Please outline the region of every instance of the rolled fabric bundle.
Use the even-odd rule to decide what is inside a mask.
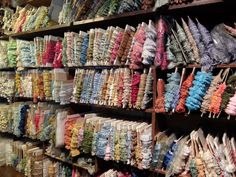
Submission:
[[[190,75],[187,78],[183,83],[180,90],[180,98],[177,106],[176,107],[176,112],[180,113],[182,112],[186,112],[185,103],[188,96],[189,89],[192,87],[193,82],[194,78],[194,74],[195,68],[194,68]]]
[[[122,107],[122,102],[124,91],[124,70],[125,69],[121,68],[120,74],[119,78],[120,76],[120,81],[118,85],[118,101],[117,105],[118,107]]]
[[[157,33],[154,25],[152,21],[150,20],[148,25],[147,28],[146,33],[146,37],[143,48],[142,56],[143,60],[142,63],[146,65],[152,65],[155,57],[156,51],[156,45],[157,45],[156,43]]]
[[[2,68],[6,68],[8,66],[7,55],[7,49],[8,41],[0,40],[0,49],[1,47],[0,54],[0,67]]]
[[[157,45],[156,54],[154,62],[155,67],[156,66],[161,66],[161,69],[166,69],[168,65],[167,60],[167,55],[165,49],[165,34],[167,33],[168,29],[167,25],[162,16],[161,16],[157,23],[156,22],[157,38]]]
[[[87,61],[87,54],[89,39],[89,35],[85,35],[83,39],[81,52],[80,57],[80,63],[83,65],[85,65]]]
[[[87,17],[88,15],[87,19],[89,19],[94,18],[96,14],[99,9],[103,4],[105,1],[103,0],[95,0],[93,3],[92,7],[90,9],[87,14],[88,14]]]
[[[143,23],[139,26],[139,27],[134,35],[133,40],[133,44],[131,48],[130,49],[130,69],[141,69],[142,67],[142,58],[143,46],[146,38],[146,34],[147,24]]]
[[[235,116],[236,114],[236,94],[234,94],[234,96],[230,98],[225,110],[225,112],[229,115],[228,119],[230,116]]]
[[[117,14],[119,7],[119,2],[120,4],[119,0],[111,0],[109,7],[108,16]]]
[[[145,87],[144,94],[142,101],[142,105],[141,108],[144,109],[145,109],[151,106],[152,105],[153,95],[153,70],[154,69],[150,68],[147,76],[146,83]]]
[[[138,93],[139,87],[141,76],[141,74],[140,73],[135,71],[132,77],[131,85],[131,89],[130,102],[129,106],[130,108],[134,107],[137,100]]]
[[[75,66],[81,66],[82,64],[80,60],[81,60],[80,56],[81,57],[82,46],[84,37],[88,34],[82,31],[80,31],[78,35],[75,36],[73,45],[74,45],[73,57],[74,57],[73,59]]]
[[[114,86],[113,84],[114,89],[111,95],[112,95],[111,100],[111,106],[118,106],[118,102],[119,90],[119,84],[121,81],[120,75],[121,69],[116,69],[115,73],[114,82]]]
[[[20,67],[22,66],[23,67],[35,66],[35,61],[33,55],[34,54],[33,49],[33,42],[21,40],[17,40],[17,47],[18,59],[17,66]]]
[[[188,17],[188,25],[191,33],[196,43],[199,50],[200,56],[201,57],[202,57],[205,51],[204,45],[201,38],[201,35],[197,26],[191,19],[192,18]]]
[[[228,103],[230,98],[233,97],[234,93],[235,93],[236,81],[236,73],[235,73],[229,77],[226,83],[227,85],[225,90],[223,94],[222,95],[222,102],[220,108],[221,111],[225,109],[226,109]]]
[[[129,101],[131,94],[131,74],[129,69],[127,68],[125,68],[124,73],[124,90],[122,98],[122,107],[125,108],[128,106]]]
[[[112,1],[113,0],[106,0],[108,1],[104,1],[103,5],[99,8],[97,12],[95,17],[102,17],[107,16],[109,12],[110,4]]]
[[[119,9],[118,10],[118,14],[125,13],[123,12],[128,12],[135,11],[140,9],[142,4],[141,0],[122,0],[120,3]]]
[[[165,111],[165,97],[164,99],[165,91],[165,83],[163,79],[158,79],[157,86],[157,98],[155,102],[155,112],[160,113],[164,113]]]
[[[167,112],[173,109],[174,109],[173,105],[175,98],[176,97],[178,93],[177,93],[179,89],[179,86],[181,78],[180,74],[177,72],[177,68],[176,71],[176,72],[169,74],[168,73],[168,77],[167,82],[169,83],[165,85],[165,91],[166,89],[165,98],[165,111]]]
[[[135,28],[130,26],[126,26],[123,39],[121,43],[120,48],[118,52],[118,58],[121,64],[122,65],[126,64],[126,62],[128,58],[129,51],[132,45],[133,35],[134,37],[135,32]]]
[[[194,111],[200,108],[203,98],[206,93],[206,92],[210,85],[212,78],[212,73],[208,73],[204,71],[198,71],[196,75],[193,82],[193,86],[189,89],[189,95],[186,100],[186,104],[185,104],[189,111]]]
[[[110,64],[113,65],[117,65],[118,63],[116,60],[120,46],[123,38],[124,32],[123,28],[122,30],[119,31],[116,37],[114,46],[113,46],[110,59]]]
[[[43,66],[47,66],[51,67],[52,66],[55,55],[55,48],[57,40],[57,37],[49,35],[50,36],[44,36],[45,44],[45,49],[43,53],[42,60],[42,62]]]
[[[188,60],[186,61],[189,65],[190,62],[191,64],[196,62],[194,61],[196,60],[194,56],[192,48],[189,41],[188,40],[187,36],[184,31],[182,27],[176,22],[176,25],[177,33],[176,33],[180,43],[182,45],[183,49],[187,56],[186,59]]]
[[[34,54],[36,62],[36,65],[37,67],[42,66],[42,58],[44,42],[43,38],[39,37],[35,37],[37,38],[34,38],[34,42],[35,50]]]
[[[236,52],[235,54],[236,46],[236,40],[234,37],[227,33],[224,24],[218,24],[220,25],[216,25],[211,31],[211,35],[214,43],[214,45],[217,51],[212,53],[214,57],[215,58],[222,63],[229,63],[236,60]]]
[[[95,102],[95,98],[96,98],[100,88],[101,74],[100,72],[96,72],[93,79],[93,85],[92,92],[91,96],[89,100],[89,103],[94,104]]]
[[[121,33],[122,29],[118,27],[116,27],[114,31],[112,33],[111,37],[109,41],[109,43],[107,43],[109,47],[108,47],[106,51],[104,51],[105,57],[106,57],[105,62],[106,60],[106,65],[114,64],[113,63],[114,61],[112,60],[111,59],[113,50],[113,46],[114,47],[116,43],[116,39],[117,39],[119,32],[121,35],[120,31]],[[115,60],[115,58],[113,59]],[[120,38],[119,39],[120,41]]]
[[[171,40],[170,36],[168,36],[166,45],[166,49],[168,64],[167,68],[170,69],[172,69],[178,65],[177,63],[177,59],[174,54],[172,50],[171,49]]]
[[[170,61],[169,65],[168,66],[169,68],[173,68],[175,66],[182,65],[186,65],[186,62],[181,49],[179,44],[176,38],[175,39],[174,30],[171,35],[169,37],[169,41],[167,41],[167,56],[168,61]]]
[[[193,52],[195,60],[196,63],[200,63],[200,55],[199,50],[197,46],[196,41],[194,39],[193,35],[191,33],[189,28],[187,24],[182,17],[181,19],[183,27],[184,30],[189,42],[191,45]]]
[[[135,104],[135,108],[140,109],[141,109],[142,102],[144,95],[145,88],[147,77],[147,72],[145,69],[144,71],[141,75],[140,81],[139,88],[137,96],[137,100]]]
[[[201,62],[203,69],[207,70],[211,69],[213,65],[219,64],[220,61],[216,61],[216,57],[215,59],[212,54],[215,50],[216,53],[216,51],[212,37],[209,31],[197,20],[197,24],[199,31],[200,32],[202,41],[205,47],[205,51],[203,55],[202,54]]]
[[[87,53],[87,58],[86,65],[90,65],[88,66],[92,65],[93,57],[94,42],[95,36],[95,29],[90,29],[89,32],[88,44]]]
[[[209,106],[209,111],[214,114],[214,115],[219,113],[220,111],[220,107],[222,100],[222,95],[224,92],[226,88],[226,84],[225,83],[221,83],[218,87],[218,88],[213,94],[211,98],[211,102]]]
[[[7,53],[8,67],[16,67],[17,62],[16,61],[17,55],[16,50],[17,52],[17,45],[16,40],[11,40],[8,42],[7,49]]]
[[[222,83],[223,79],[222,81],[221,75],[223,71],[222,69],[218,74],[218,75],[214,77],[210,85],[209,89],[208,89],[206,94],[203,98],[203,102],[202,102],[200,111],[202,112],[202,115],[208,111],[209,110],[209,106],[211,101],[212,94],[217,90],[220,83]]]
[[[105,38],[104,40],[104,36],[105,30],[98,28],[99,29],[95,29],[94,45],[93,52],[93,60],[92,65],[101,65],[101,53],[102,49],[101,48],[104,44]]]
[[[63,50],[62,46],[63,48],[62,44],[62,40],[58,38],[57,42],[55,46],[55,54],[53,62],[53,67],[56,68],[61,68],[63,66],[62,61],[62,50]]]

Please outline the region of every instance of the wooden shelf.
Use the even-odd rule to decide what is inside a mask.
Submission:
[[[50,158],[61,162],[64,163],[68,164],[81,169],[84,170],[88,171],[88,168],[81,166],[79,164],[71,162],[72,161],[68,161],[61,159],[63,158],[53,156],[48,153],[44,153],[46,156]],[[95,169],[94,171],[94,173],[96,173]],[[93,167],[95,168],[95,166]]]
[[[15,168],[11,166],[8,166],[4,165],[6,166],[1,166],[0,169],[0,176],[3,177],[24,177],[26,176],[22,173],[18,172]]]
[[[148,10],[142,10],[131,12],[110,16],[105,17],[101,17],[90,19],[73,22],[72,24],[67,24],[57,25],[50,27],[42,29],[37,30],[18,33],[8,35],[10,37],[14,38],[31,39],[38,36],[51,35],[63,36],[64,32],[69,31],[88,30],[92,28],[99,28],[97,27],[105,28],[112,25],[114,26],[119,25],[120,27],[124,27],[127,24],[135,26],[142,21],[147,21],[150,19],[155,20],[157,14],[165,13],[174,10],[184,9],[192,7],[211,5],[216,4],[222,3],[225,1],[223,0],[200,0],[196,1],[193,1],[192,3],[177,5],[166,6],[168,7],[166,8],[161,7],[156,10],[152,9]],[[33,3],[33,2],[37,3],[40,1],[33,0],[29,0],[29,2]],[[7,39],[7,36],[5,36],[1,38]],[[47,0],[43,0],[43,1],[47,2],[49,1]]]
[[[222,3],[225,1],[223,0],[199,0],[195,1],[188,3],[185,4],[185,3],[178,5],[170,5],[168,8],[168,10],[185,9],[184,8],[196,7],[198,6],[209,5],[218,3]]]
[[[12,38],[18,38],[27,39],[31,39],[37,37],[43,37],[45,35],[50,35],[63,36],[64,34],[64,32],[69,31],[71,26],[70,24],[63,24],[61,25],[56,25],[49,27],[45,28],[32,31],[21,32],[19,33],[11,34],[7,35]]]
[[[155,169],[157,170],[151,170],[156,173],[165,175],[166,173],[166,171],[164,170],[159,170]]]

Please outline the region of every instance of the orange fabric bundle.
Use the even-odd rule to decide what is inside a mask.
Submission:
[[[194,73],[191,73],[188,77],[183,83],[181,87],[180,93],[180,97],[179,102],[176,108],[176,112],[186,112],[185,103],[186,99],[188,96],[188,91],[189,89],[192,85],[194,78]]]
[[[157,98],[155,102],[155,112],[160,113],[164,113],[165,111],[165,104],[164,100],[165,88],[165,81],[164,83],[163,79],[158,79],[157,86],[157,90],[158,94]]]

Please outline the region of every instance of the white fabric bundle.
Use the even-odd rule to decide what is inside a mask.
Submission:
[[[56,147],[63,147],[64,145],[64,139],[65,127],[65,123],[67,115],[67,111],[61,111],[57,113],[57,117],[56,120],[57,118],[56,135]]]

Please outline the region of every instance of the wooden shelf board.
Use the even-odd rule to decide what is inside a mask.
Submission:
[[[185,3],[178,5],[170,5],[168,8],[168,10],[185,9],[184,8],[194,7],[198,6],[207,5],[213,4],[220,3],[224,2],[224,0],[197,0],[199,1],[194,1],[189,3],[183,4]]]
[[[79,165],[79,164],[64,160],[58,157],[53,156],[48,153],[44,153],[44,155],[46,155],[48,157],[61,162],[64,163],[74,166],[83,170],[86,170],[87,172],[88,169]]]

